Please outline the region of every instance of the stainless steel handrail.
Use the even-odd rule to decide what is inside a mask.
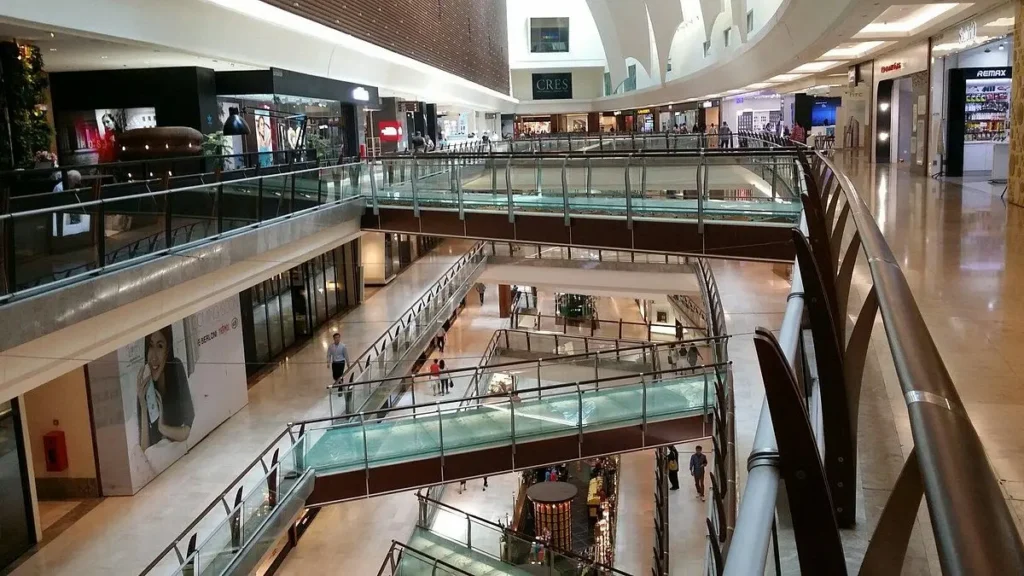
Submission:
[[[984,448],[932,338],[907,281],[871,211],[850,180],[825,154],[817,151],[815,161],[821,168],[821,181],[834,180],[833,198],[846,200],[843,209],[855,223],[860,252],[865,256],[898,380],[905,396],[918,465],[910,473],[919,473],[943,574],[1024,574],[1024,547],[994,473],[984,454]],[[767,401],[762,407],[748,463],[749,472],[729,553],[725,559],[725,576],[745,576],[764,573],[771,538],[780,483],[779,452]],[[778,341],[791,368],[801,362],[799,340],[804,309],[803,284],[799,263],[794,265],[790,294]],[[801,231],[808,233],[806,213],[801,220]],[[856,257],[856,245],[845,257]]]

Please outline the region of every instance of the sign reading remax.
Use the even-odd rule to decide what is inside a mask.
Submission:
[[[1012,68],[1006,67],[1001,67],[997,68],[963,68],[964,78],[968,80],[983,79],[1008,79],[1012,78]]]
[[[572,99],[572,73],[534,73],[532,76],[532,92],[534,100],[559,99]]]

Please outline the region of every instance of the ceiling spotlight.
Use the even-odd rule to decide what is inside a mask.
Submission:
[[[887,132],[880,132],[878,136],[879,140],[883,142],[888,141],[889,137],[889,133]]]
[[[49,33],[49,34],[51,38],[55,38],[55,34],[52,32]]]
[[[57,48],[49,48],[49,51],[52,52],[56,52],[57,50]]]
[[[101,56],[101,59],[108,59],[108,56]]]
[[[889,110],[890,106],[889,102],[880,102],[879,105],[879,110],[883,112],[885,112]]]

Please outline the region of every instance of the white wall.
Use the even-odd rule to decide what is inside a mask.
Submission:
[[[763,96],[758,97],[750,96],[742,96],[742,102],[738,102],[736,97],[723,99],[720,108],[720,122],[725,121],[735,131],[738,127],[738,115],[744,111],[760,111],[765,110],[776,111],[781,109],[782,103],[782,96],[772,95],[771,97]]]
[[[36,478],[96,478],[94,451],[84,369],[79,367],[25,394],[24,410],[28,425],[32,460]],[[64,431],[67,446],[68,468],[60,472],[47,472],[43,444],[43,435],[54,430]]]
[[[506,2],[508,19],[509,63],[512,70],[527,68],[534,69],[547,68],[582,67],[606,66],[605,53],[596,25],[585,0],[510,0]],[[569,53],[545,53],[535,54],[530,52],[530,19],[540,17],[569,17]]]

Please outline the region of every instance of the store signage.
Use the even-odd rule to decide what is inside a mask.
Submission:
[[[701,107],[706,109],[711,108],[714,106],[714,102],[710,100],[709,100],[702,102]]]
[[[403,136],[403,132],[402,123],[398,121],[393,121],[383,120],[379,122],[379,134],[381,142],[398,142],[402,140]]]
[[[533,99],[537,100],[558,99],[572,99],[572,73],[534,73],[532,76],[532,87]]]
[[[650,109],[644,108],[646,109],[639,109],[637,110],[637,114],[648,114],[651,112]]]
[[[958,39],[960,44],[967,44],[973,42],[977,36],[977,23],[973,20],[961,26],[958,30]]]
[[[902,62],[894,62],[894,63],[883,65],[880,70],[881,74],[886,74],[891,72],[895,72],[900,70],[904,67]]]
[[[364,87],[358,86],[352,90],[351,95],[354,100],[364,102],[369,101],[370,97],[369,93]]]
[[[969,68],[963,69],[964,77],[969,80],[976,79],[1008,79],[1012,78],[1012,68],[1006,67],[1002,67],[998,68],[977,68],[973,69]]]

